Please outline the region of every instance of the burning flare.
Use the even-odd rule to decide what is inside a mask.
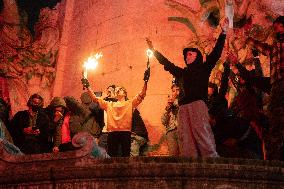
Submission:
[[[84,73],[83,71],[84,78],[88,79],[87,78],[87,74],[88,70],[95,70],[98,64],[98,60],[103,56],[101,52],[99,53],[94,54],[96,55],[92,55],[89,57],[88,58],[84,63],[83,67],[84,69]]]
[[[153,55],[153,51],[149,49],[147,49],[146,53],[149,58],[151,58]]]

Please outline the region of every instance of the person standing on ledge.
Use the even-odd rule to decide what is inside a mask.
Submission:
[[[83,85],[88,91],[94,102],[97,102],[101,108],[107,112],[107,127],[106,129],[108,133],[107,141],[107,145],[108,153],[111,157],[118,157],[120,154],[119,148],[122,152],[122,157],[130,157],[131,138],[132,118],[134,109],[142,102],[146,95],[147,85],[150,75],[150,67],[144,72],[144,85],[141,92],[132,99],[128,100],[126,99],[127,95],[125,88],[119,87],[116,91],[116,95],[117,101],[115,102],[106,101],[101,98],[96,96],[91,88],[90,88],[88,80],[85,78],[81,79]]]
[[[166,130],[166,136],[168,147],[169,155],[172,156],[179,156],[180,153],[179,148],[179,143],[177,131],[178,125],[178,118],[177,116],[179,107],[178,106],[178,102],[179,88],[176,83],[173,83],[171,87],[171,95],[168,96],[168,101],[166,106],[165,111],[162,115],[161,120],[162,124],[165,126]]]
[[[151,41],[147,37],[146,40],[149,48],[154,51],[154,54],[160,64],[164,65],[164,69],[172,74],[177,79],[180,89],[179,104],[178,121],[179,119],[178,135],[180,143],[180,152],[181,156],[192,157],[196,158],[199,157],[217,157],[219,156],[216,150],[214,137],[209,122],[208,109],[205,102],[206,102],[208,93],[208,84],[211,71],[221,56],[225,41],[226,36],[226,32],[228,28],[228,19],[226,19],[222,25],[222,32],[219,37],[212,52],[206,57],[206,60],[203,64],[203,58],[199,49],[195,48],[185,48],[183,51],[184,60],[186,64],[186,68],[180,68],[172,63],[159,52],[155,50]]]

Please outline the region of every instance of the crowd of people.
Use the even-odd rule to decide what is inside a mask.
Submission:
[[[27,110],[17,112],[10,121],[9,118],[9,106],[3,99],[1,102],[1,138],[18,147],[21,152],[25,154],[55,153],[76,150],[77,148],[72,143],[72,138],[78,133],[83,132],[87,132],[93,136],[100,147],[107,150],[108,154],[112,157],[140,156],[143,152],[143,147],[148,141],[148,133],[140,113],[136,108],[138,104],[142,101],[145,95],[147,86],[146,81],[142,91],[138,96],[132,100],[127,99],[127,92],[125,88],[113,85],[109,86],[105,92],[95,93],[100,96],[101,101],[105,103],[104,106],[86,91],[81,94],[81,102],[71,96],[61,97],[54,97],[48,106],[44,108],[44,99],[38,94],[31,95],[27,103]],[[127,119],[120,121],[116,124],[117,117],[112,117],[110,112],[117,108]],[[107,104],[111,105],[118,104],[118,106],[111,109],[104,109]],[[123,109],[124,104],[130,106],[130,101],[132,102],[130,107],[125,106],[125,109]],[[149,77],[146,73],[145,80]],[[121,125],[127,125],[127,127],[121,127]]]
[[[227,53],[227,60],[223,65],[224,69],[220,86],[208,81],[212,70],[221,56],[224,47],[228,25],[228,20],[224,21],[221,26],[222,30],[212,51],[204,59],[200,50],[196,48],[186,48],[182,51],[186,66],[181,68],[172,63],[154,47],[150,39],[146,39],[147,44],[160,64],[174,77],[171,87],[171,91],[164,112],[161,116],[161,121],[164,126],[170,156],[197,157],[225,157],[248,158],[274,160],[283,160],[284,122],[284,16],[280,16],[273,23],[275,35],[275,44],[269,45],[250,38],[246,39],[251,47],[254,58],[251,63],[256,69],[248,70],[238,62],[238,58],[232,53]],[[121,157],[138,156],[143,154],[143,148],[149,141],[147,129],[137,108],[146,96],[147,86],[150,75],[149,66],[144,73],[144,84],[141,91],[130,100],[127,96],[127,91],[125,87],[111,85],[103,92],[94,92],[86,78],[82,78],[82,84],[88,90],[81,95],[81,102],[72,97],[54,97],[49,105],[44,109],[44,99],[38,94],[33,94],[27,102],[27,110],[17,112],[11,120],[9,120],[8,105],[1,101],[1,137],[13,142],[24,154],[53,153],[76,150],[72,143],[73,136],[79,132],[86,131],[95,137],[98,144],[105,149],[111,157]],[[269,56],[271,69],[270,77],[264,77],[260,66],[259,53]],[[230,104],[228,101],[228,90],[231,84],[237,89],[237,95]],[[263,109],[263,98],[265,92],[270,98],[267,109]]]
[[[254,57],[252,63],[256,69],[248,71],[243,65],[238,62],[238,58],[228,50],[227,60],[223,65],[224,69],[219,90],[217,85],[213,83],[209,83],[209,79],[211,71],[220,57],[224,46],[228,24],[226,19],[221,27],[222,31],[211,53],[207,55],[205,63],[199,49],[195,48],[184,48],[183,53],[186,68],[181,68],[172,63],[153,47],[152,41],[146,39],[148,46],[152,50],[159,63],[163,65],[165,70],[171,73],[178,82],[172,85],[172,95],[167,104],[165,113],[162,118],[162,123],[166,127],[169,150],[171,155],[178,155],[192,157],[228,157],[251,158],[274,160],[283,160],[284,124],[284,53],[283,49],[284,45],[284,16],[279,16],[273,23],[273,27],[275,35],[274,43],[271,45],[258,41],[250,37],[246,41],[250,45],[252,53]],[[264,77],[259,60],[259,52],[270,57],[270,77]],[[237,96],[233,99],[232,103],[228,103],[228,92],[229,80],[237,91]],[[269,95],[268,109],[264,110],[263,105],[263,93]],[[176,100],[176,86],[178,86],[178,106],[175,102]]]

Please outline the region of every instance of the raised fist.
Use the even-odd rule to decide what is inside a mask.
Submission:
[[[88,88],[90,85],[88,79],[84,78],[81,79],[81,80],[83,87],[84,88]]]
[[[229,62],[228,60],[224,62],[223,65],[224,69],[230,69],[230,60]]]
[[[253,48],[252,51],[253,56],[256,57],[260,54],[259,53],[257,49]]]
[[[148,67],[144,73],[144,76],[143,80],[146,82],[148,82],[150,75],[150,66],[149,69]]]

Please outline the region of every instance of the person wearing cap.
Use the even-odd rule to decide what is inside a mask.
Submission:
[[[194,157],[218,157],[213,134],[209,122],[208,107],[207,109],[206,103],[208,92],[208,84],[211,71],[221,56],[225,41],[226,35],[226,31],[228,27],[228,19],[226,19],[222,26],[222,31],[211,53],[206,58],[206,60],[203,64],[203,57],[199,49],[195,48],[185,48],[183,51],[184,60],[186,64],[186,68],[180,68],[172,63],[158,51],[154,49],[152,42],[147,38],[146,40],[149,48],[154,51],[154,56],[156,57],[160,64],[164,65],[164,69],[172,74],[177,79],[180,89],[178,118],[179,122],[178,133],[180,144],[181,156]]]
[[[43,110],[44,101],[42,97],[38,94],[32,94],[27,102],[28,110],[20,111],[16,113],[11,121],[10,129],[13,140],[15,145],[25,154],[36,154],[48,152],[48,141],[50,121],[47,115]]]

